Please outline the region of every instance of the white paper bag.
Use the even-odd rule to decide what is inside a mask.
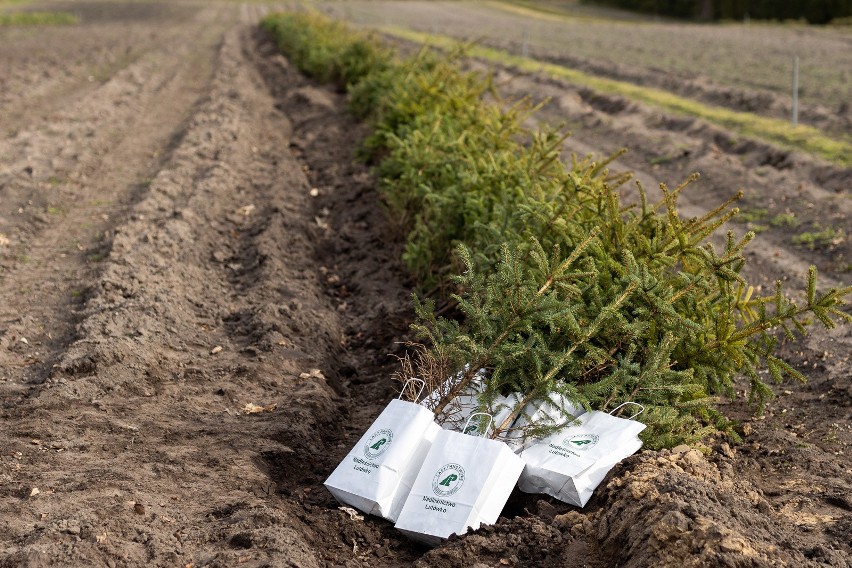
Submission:
[[[434,545],[453,534],[464,534],[469,527],[478,528],[482,523],[489,524],[496,522],[524,467],[522,460],[500,441],[444,430],[439,432],[422,466],[395,526],[411,538]]]
[[[484,388],[483,381],[486,372],[484,368],[478,370],[470,382],[462,391],[447,404],[440,414],[436,416],[436,420],[442,428],[447,430],[462,431],[467,434],[475,434],[486,435],[490,432],[480,432],[480,422],[469,422],[469,418],[480,409],[480,396]],[[520,399],[519,393],[507,396],[497,396],[488,410],[493,418],[493,425],[499,425],[508,417]],[[421,404],[433,410],[437,407],[438,403],[450,392],[462,375],[470,367],[466,366],[464,371],[444,381],[442,385],[422,399]]]
[[[434,421],[434,415],[430,410],[416,403],[396,399],[391,401],[325,482],[327,488],[337,500],[369,514],[377,515],[392,521],[396,520],[415,479],[436,435],[442,430]]]
[[[575,404],[558,393],[553,393],[546,399],[538,399],[528,404],[517,418],[503,440],[518,454],[529,446],[540,441],[533,438],[527,438],[524,433],[524,429],[532,425],[557,425],[564,424],[567,428],[569,419],[566,414],[576,419],[586,412],[585,408]]]
[[[618,418],[604,412],[593,411],[582,414],[578,419],[580,424],[570,426],[527,446],[520,455],[526,465],[518,484],[520,490],[530,493],[545,493],[570,504],[582,507],[587,503],[595,489],[613,466],[623,459],[639,450],[643,444],[637,435],[645,428],[644,424],[631,419]]]
[[[458,397],[451,402],[458,409],[451,419],[441,424],[442,429],[452,430],[475,436],[490,436],[494,428],[502,424],[509,416],[521,399],[521,395],[517,392],[507,396],[497,395],[487,409],[490,413],[476,412],[480,405],[479,392],[472,394],[465,394]],[[476,415],[482,415],[488,418],[487,420],[470,420]]]
[[[443,409],[435,418],[442,428],[452,430],[461,431],[472,413],[476,411],[478,404],[478,398],[484,387],[482,381],[487,370],[480,368],[462,391],[448,402]],[[450,392],[462,378],[463,373],[467,371],[470,366],[466,366],[464,370],[456,375],[445,380],[440,386],[423,398],[420,404],[432,410],[436,408],[440,402],[448,397]]]

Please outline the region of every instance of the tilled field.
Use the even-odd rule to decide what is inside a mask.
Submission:
[[[783,348],[790,361],[810,377],[808,385],[785,385],[764,419],[754,420],[741,402],[725,408],[743,420],[744,445],[712,441],[712,455],[686,450],[641,453],[618,466],[584,510],[516,492],[498,524],[430,550],[411,544],[383,520],[350,518],[320,484],[394,393],[395,359],[408,335],[410,283],[398,262],[401,241],[388,224],[368,170],[353,158],[365,130],[346,116],[343,97],[301,78],[256,27],[261,12],[255,4],[63,3],[81,15],[81,25],[66,28],[0,31],[0,112],[0,566],[655,566],[852,565],[852,410],[849,328]],[[571,119],[577,125],[567,150],[602,152],[626,145],[636,150],[618,163],[646,181],[678,181],[689,171],[700,170],[705,178],[687,198],[686,210],[700,211],[745,184],[752,204],[775,214],[790,209],[805,227],[820,221],[849,229],[848,171],[725,136],[724,132],[541,79],[499,71],[507,95],[555,96],[541,120]],[[784,229],[772,228],[753,244],[753,279],[800,278],[811,261],[822,267],[826,284],[848,280],[849,244],[843,241],[815,253],[792,246]]]

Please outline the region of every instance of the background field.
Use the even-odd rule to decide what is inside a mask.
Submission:
[[[716,104],[766,115],[790,117],[792,57],[800,57],[800,95],[802,122],[814,124],[838,135],[850,136],[850,105],[852,90],[852,28],[769,24],[694,24],[636,19],[628,21],[610,18],[612,12],[593,10],[586,7],[561,15],[498,2],[432,2],[413,0],[331,3],[319,4],[330,13],[360,24],[401,26],[421,31],[440,33],[505,49],[520,55],[526,32],[530,55],[559,61],[603,75],[656,86],[706,99]]]

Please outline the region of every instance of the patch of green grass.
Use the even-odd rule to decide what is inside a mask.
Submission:
[[[114,200],[104,199],[97,198],[90,201],[86,204],[87,207],[98,208],[110,206],[116,202]]]
[[[806,231],[795,236],[790,240],[794,245],[803,246],[811,250],[821,249],[840,244],[845,241],[846,237],[845,231],[841,228],[835,227],[829,227],[822,229],[817,225],[813,231]]]
[[[5,26],[29,26],[52,25],[72,25],[78,23],[78,18],[73,14],[66,12],[14,12],[8,13],[0,14],[0,27]]]
[[[768,213],[767,209],[757,208],[753,209],[741,208],[739,214],[733,219],[743,223],[752,223],[763,220],[767,217]]]
[[[777,228],[795,228],[800,224],[793,213],[787,212],[789,213],[784,213],[773,216],[769,221],[770,226]]]
[[[817,129],[806,125],[793,126],[786,120],[763,117],[748,113],[703,104],[660,89],[635,85],[627,82],[600,77],[551,63],[541,62],[499,50],[478,45],[469,45],[466,51],[470,56],[491,62],[512,66],[524,72],[541,73],[593,89],[600,92],[619,95],[681,115],[697,117],[732,130],[737,134],[766,141],[790,149],[804,151],[845,167],[852,167],[852,143],[827,136]],[[380,29],[384,32],[406,40],[429,45],[445,50],[458,50],[459,41],[448,36],[429,34],[402,28],[385,26]]]
[[[130,52],[107,63],[92,67],[89,73],[90,81],[96,81],[99,83],[103,83],[107,81],[118,71],[125,68],[135,61],[139,58],[140,52]]]
[[[515,15],[542,20],[561,22],[575,20],[580,18],[585,19],[594,19],[587,16],[579,16],[572,14],[571,15],[546,6],[538,5],[528,2],[506,2],[498,0],[486,3],[489,5],[498,9]]]
[[[761,233],[770,229],[770,225],[761,222],[765,221],[768,214],[768,210],[761,208],[752,208],[742,207],[733,219],[735,221],[745,224],[747,229],[755,233]]]
[[[533,0],[516,0],[510,1],[498,0],[484,2],[488,6],[522,17],[555,22],[570,22],[579,20],[586,22],[598,22],[629,21],[631,24],[654,21],[652,16],[610,7],[595,6],[579,2],[562,2],[552,3]]]

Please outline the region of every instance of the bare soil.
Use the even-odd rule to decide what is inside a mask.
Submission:
[[[726,411],[742,420],[743,445],[713,439],[709,456],[684,448],[639,454],[618,465],[585,509],[515,492],[499,522],[431,550],[412,544],[380,518],[351,519],[322,487],[322,482],[396,390],[392,375],[412,318],[408,297],[414,286],[399,264],[400,236],[387,219],[368,168],[354,158],[365,129],[346,115],[344,97],[302,78],[255,26],[263,10],[257,4],[68,2],[61,5],[81,15],[78,27],[0,30],[0,395],[0,566],[687,566],[852,566],[852,440],[851,329],[815,334],[783,351],[810,382],[784,385],[764,417],[756,420],[743,402],[723,402]],[[650,186],[700,170],[704,179],[683,197],[685,212],[705,210],[744,184],[751,207],[793,213],[801,228],[831,223],[849,232],[849,173],[808,158],[734,138],[706,125],[659,115],[632,103],[500,69],[504,93],[555,97],[541,121],[570,120],[576,133],[566,151],[605,153],[626,145],[634,150],[613,167],[633,170]],[[842,241],[813,252],[790,244],[791,228],[770,228],[752,246],[751,278],[767,286],[777,277],[799,282],[809,263],[818,263],[828,284],[848,281],[849,243]]]

